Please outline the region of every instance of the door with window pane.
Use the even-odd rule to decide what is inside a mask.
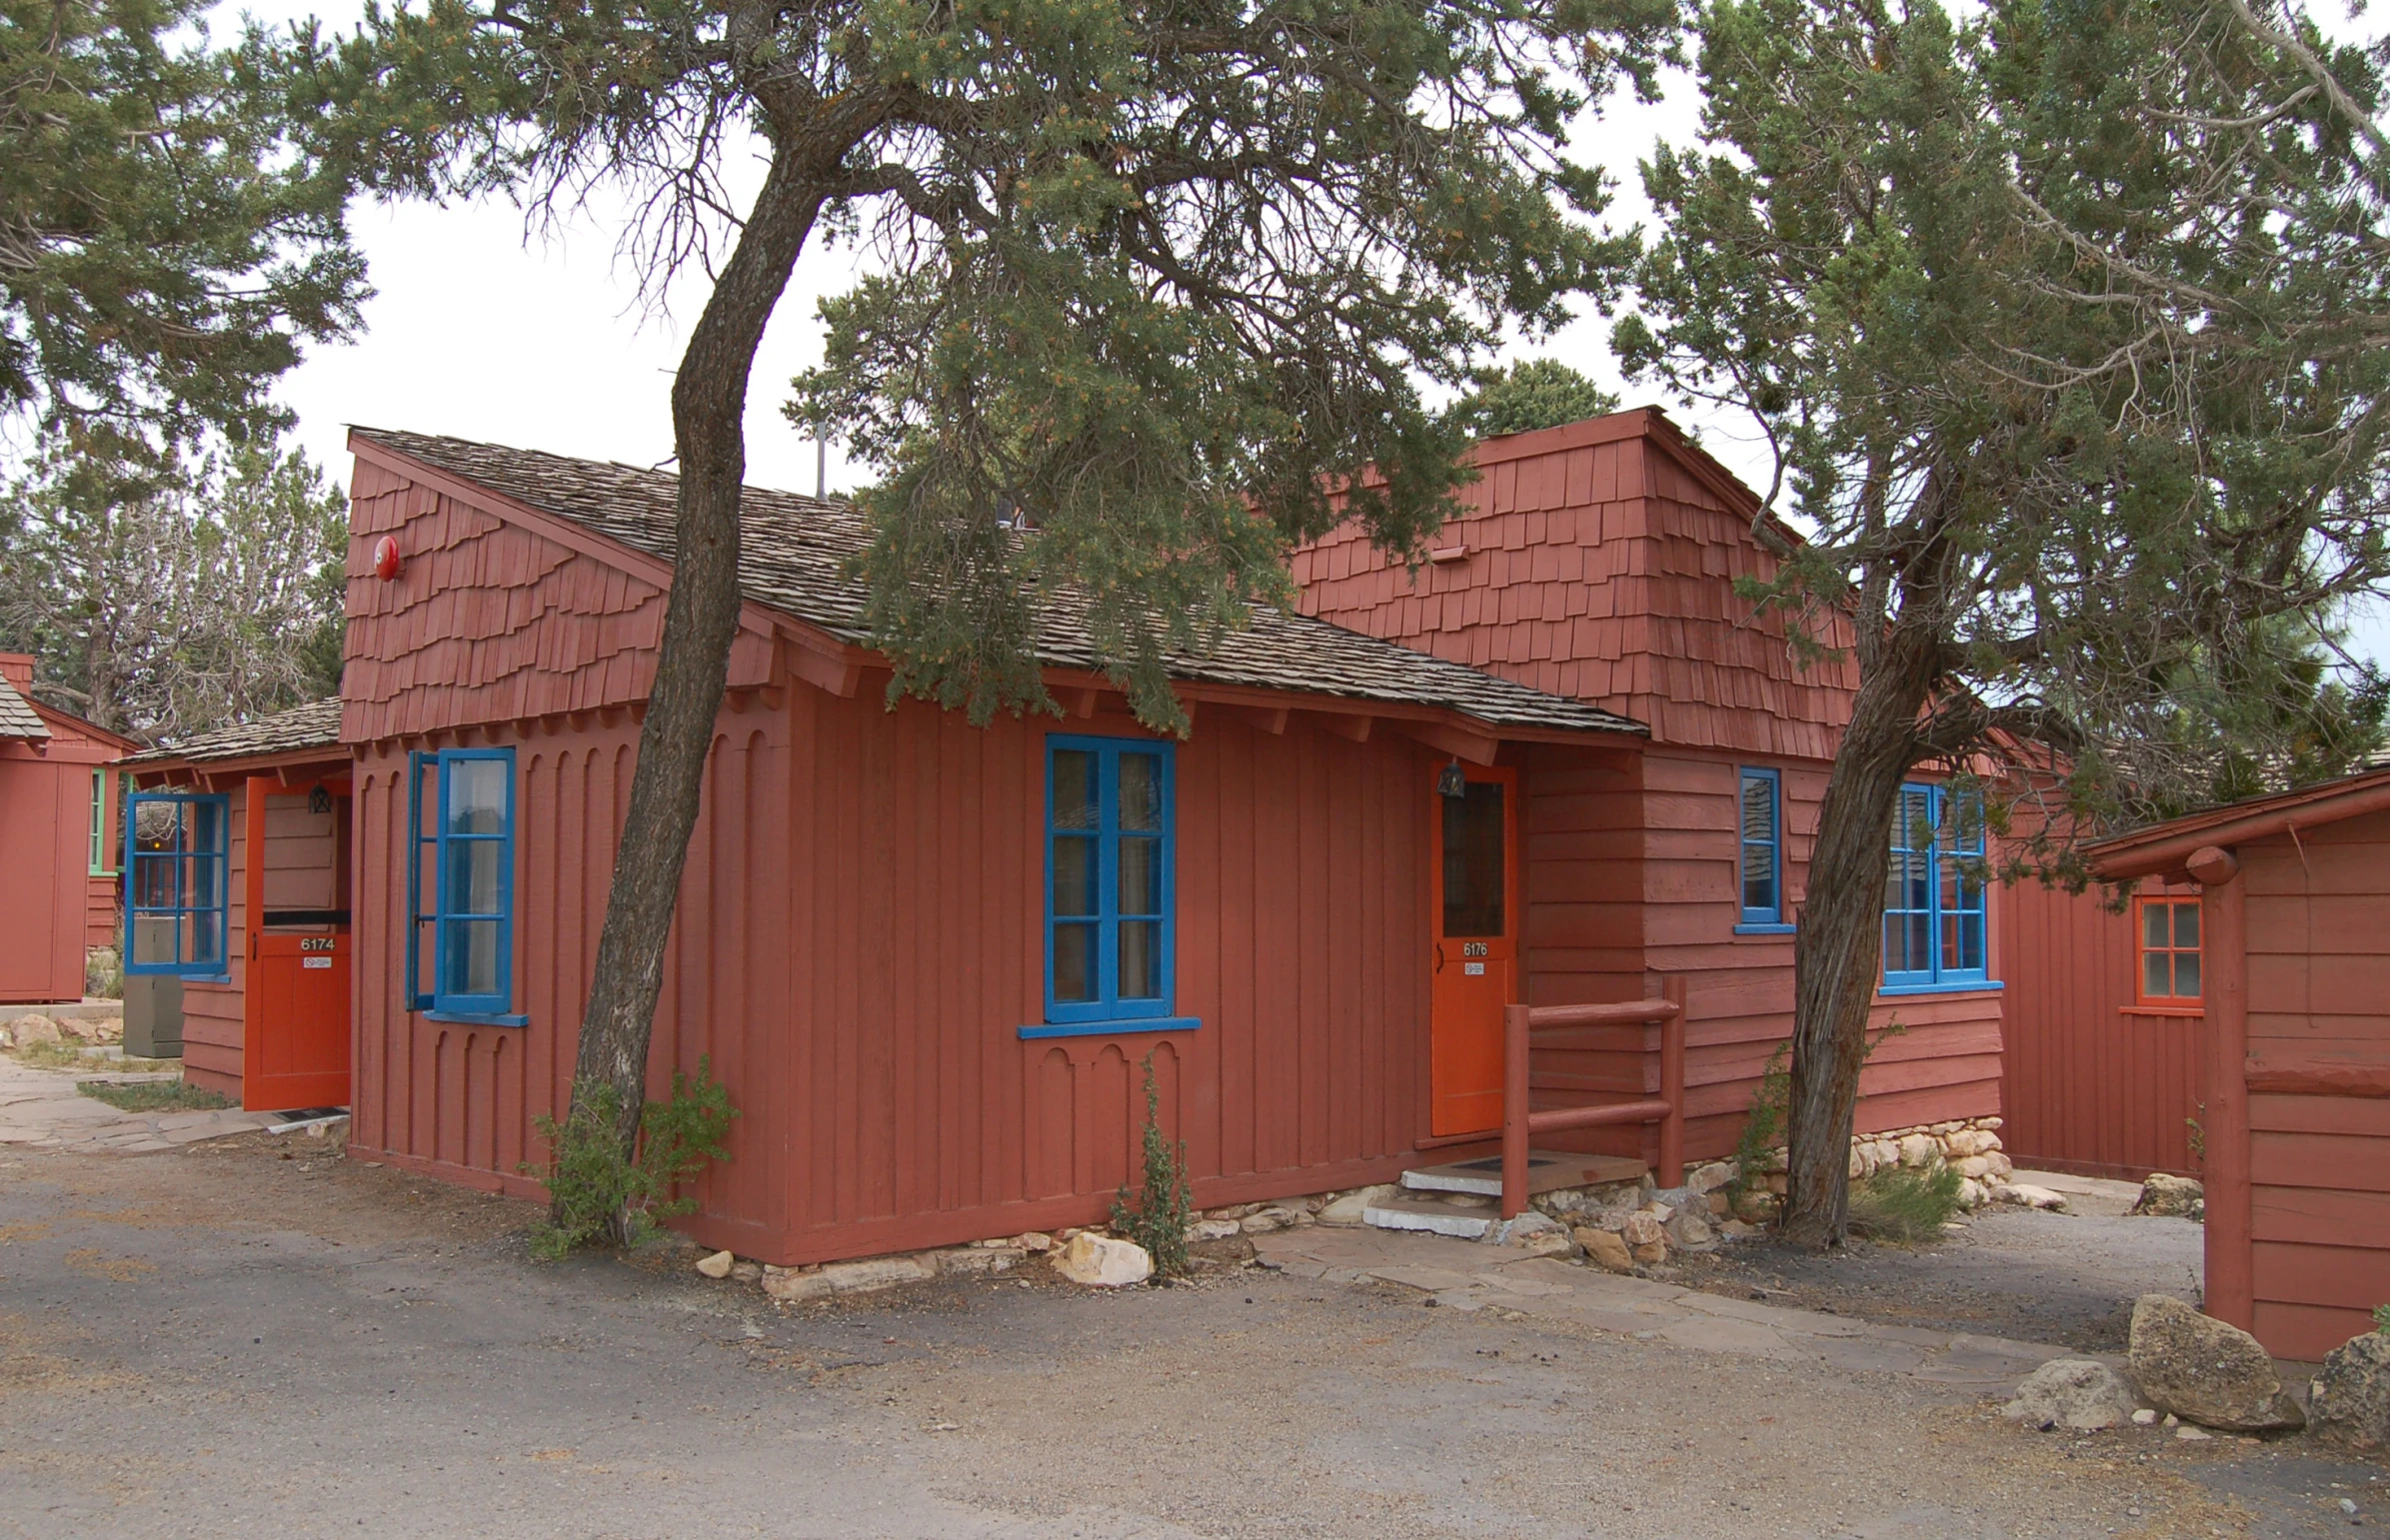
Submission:
[[[1498,1128],[1501,1118],[1502,1008],[1516,999],[1518,907],[1516,819],[1517,773],[1510,769],[1469,769],[1458,796],[1435,791],[1436,858],[1431,867],[1430,1129],[1437,1136]]]

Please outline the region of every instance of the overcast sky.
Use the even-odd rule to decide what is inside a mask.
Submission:
[[[458,207],[358,205],[352,219],[376,295],[364,308],[365,330],[350,344],[316,350],[281,383],[278,395],[298,416],[298,439],[312,458],[346,482],[345,424],[445,434],[584,457],[660,466],[673,454],[668,395],[685,328],[703,303],[704,276],[687,274],[657,306],[641,302],[638,271],[616,254],[625,208],[600,202],[559,232],[530,232],[519,209],[496,201]],[[751,386],[747,426],[750,482],[810,493],[817,473],[815,444],[780,415],[791,378],[820,359],[819,299],[845,290],[857,276],[853,251],[806,254],[767,334]],[[1687,144],[1698,118],[1691,82],[1680,74],[1659,104],[1643,105],[1626,96],[1603,105],[1579,128],[1576,155],[1606,167],[1619,189],[1611,220],[1622,227],[1647,217],[1635,164],[1658,138]],[[1533,352],[1554,355],[1618,392],[1626,405],[1661,404],[1715,456],[1756,488],[1766,487],[1771,462],[1739,415],[1698,410],[1622,382],[1606,345],[1608,321],[1587,313]],[[330,28],[352,28],[362,7],[349,1],[255,0],[240,9],[272,23],[318,14]],[[2361,653],[2390,660],[2390,608],[2376,605],[2356,630]],[[839,491],[861,478],[832,445],[828,484]]]

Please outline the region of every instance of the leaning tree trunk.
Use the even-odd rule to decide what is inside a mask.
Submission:
[[[1932,683],[1932,648],[1925,637],[1897,635],[1898,622],[1854,699],[1852,719],[1839,744],[1825,794],[1795,941],[1795,1003],[1788,1114],[1788,1188],[1778,1236],[1789,1243],[1820,1247],[1840,1243],[1847,1220],[1847,1162],[1869,1011],[1878,980],[1888,838],[1903,779],[1914,762],[1918,720]]]
[[[679,471],[674,567],[658,664],[649,700],[578,1051],[573,1101],[578,1109],[596,1087],[611,1087],[620,1097],[617,1133],[628,1153],[637,1136],[663,962],[741,606],[737,577],[744,459],[743,422],[752,367],[760,341],[823,202],[820,179],[799,173],[797,156],[777,145],[767,180],[691,336],[672,395]]]

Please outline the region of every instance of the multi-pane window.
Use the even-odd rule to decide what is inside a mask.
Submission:
[[[413,832],[409,878],[411,923],[408,941],[409,1008],[469,1016],[503,1016],[510,1010],[512,945],[514,930],[514,755],[511,749],[441,751],[410,756],[410,819]]]
[[[1739,873],[1742,921],[1747,924],[1774,924],[1782,920],[1782,858],[1780,782],[1777,770],[1745,768],[1740,774],[1739,803]]]
[[[227,866],[229,798],[216,793],[138,792],[129,799],[127,818],[127,890],[125,962],[127,973],[212,977],[227,973]]]
[[[2202,1001],[2200,902],[2196,897],[2146,897],[2137,899],[2140,973],[2138,983],[2139,1003],[2158,1006],[2194,1006]]]
[[[1171,746],[1139,740],[1054,736],[1049,739],[1047,829],[1047,1020],[1056,1024],[1167,1016],[1171,1013],[1173,982],[1173,756]]]
[[[1979,795],[1970,789],[1913,784],[1901,787],[1892,834],[1883,913],[1883,983],[1888,987],[1987,981],[1983,870],[1984,828]]]

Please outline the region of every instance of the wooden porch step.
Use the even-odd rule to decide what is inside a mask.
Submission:
[[[1649,1168],[1637,1158],[1539,1150],[1529,1154],[1528,1189],[1530,1195],[1569,1188],[1643,1179]],[[1399,1182],[1407,1190],[1419,1192],[1449,1192],[1499,1197],[1501,1189],[1501,1160],[1497,1154],[1404,1171]]]

